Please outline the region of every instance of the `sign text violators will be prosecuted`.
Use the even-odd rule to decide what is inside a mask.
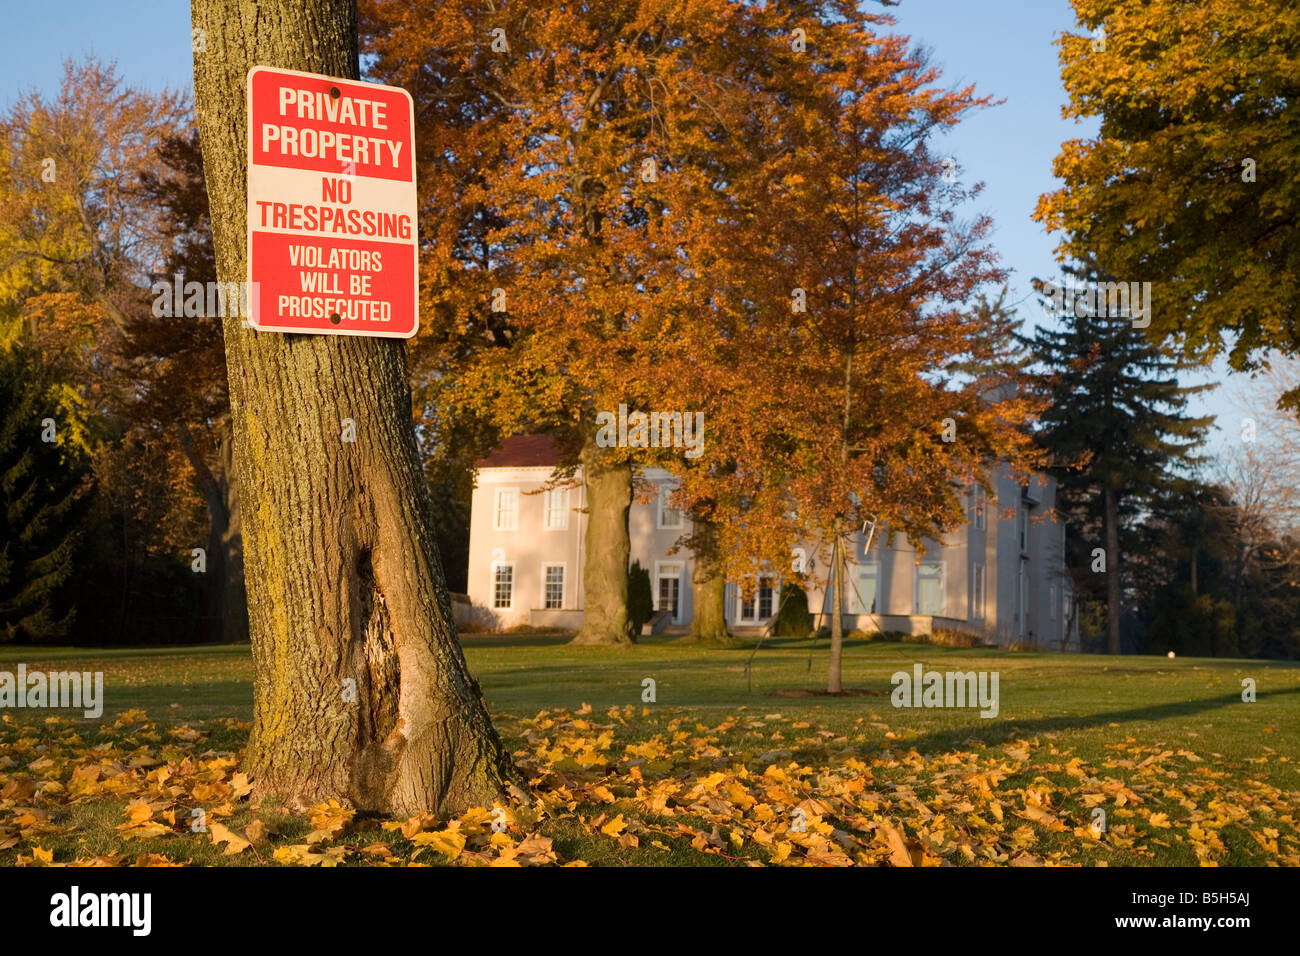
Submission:
[[[404,89],[256,66],[248,76],[248,238],[250,287],[255,290],[250,307],[250,323],[259,330],[403,337],[414,336],[418,326],[418,283],[413,103]]]

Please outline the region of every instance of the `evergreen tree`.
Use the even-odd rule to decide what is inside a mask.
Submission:
[[[1036,386],[1050,403],[1039,419],[1038,438],[1050,455],[1059,486],[1058,505],[1067,521],[1078,530],[1067,559],[1081,588],[1104,602],[1107,609],[1107,642],[1110,653],[1120,653],[1120,615],[1125,571],[1123,555],[1131,552],[1142,517],[1158,510],[1182,487],[1190,471],[1200,460],[1196,454],[1212,418],[1186,415],[1189,396],[1210,386],[1180,386],[1177,375],[1186,366],[1151,344],[1134,324],[1135,303],[1098,296],[1098,283],[1106,281],[1088,264],[1066,271],[1077,284],[1052,287],[1056,327],[1038,327],[1029,341],[1038,372]],[[1104,544],[1105,573],[1101,577],[1094,549]]]
[[[67,424],[58,410],[60,394],[46,369],[25,350],[0,351],[0,641],[48,642],[66,636],[75,614],[68,586],[73,576],[80,542],[78,531],[88,479],[86,460],[71,442],[59,439]]]
[[[948,374],[963,375],[975,382],[980,391],[994,401],[1014,395],[1024,383],[1030,360],[1025,338],[1020,334],[1021,321],[1013,305],[1007,303],[1008,287],[1003,285],[994,301],[981,292],[974,305],[971,317],[974,327],[968,338],[969,352],[947,366]]]
[[[640,565],[639,561],[633,560],[628,569],[628,611],[634,634],[640,636],[642,628],[654,615],[654,604],[649,571]]]

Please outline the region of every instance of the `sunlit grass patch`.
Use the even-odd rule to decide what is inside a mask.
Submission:
[[[544,636],[465,638],[466,654],[507,744],[532,783],[533,803],[482,808],[456,819],[385,820],[333,806],[298,814],[252,801],[241,763],[251,717],[251,663],[247,647],[126,651],[4,648],[0,664],[105,671],[105,714],[98,722],[65,712],[8,709],[0,714],[0,863],[248,865],[560,864],[627,865],[968,865],[1300,865],[1296,811],[1300,668],[1279,663],[1064,656],[851,641],[845,653],[845,685],[881,692],[857,698],[778,698],[777,689],[820,685],[825,646],[804,641],[715,650],[655,641],[626,652],[574,647]],[[1000,672],[999,716],[983,720],[973,708],[894,708],[889,676],[918,662],[931,669]],[[1241,680],[1256,680],[1258,700],[1242,702]],[[644,678],[655,680],[655,701],[642,700]]]

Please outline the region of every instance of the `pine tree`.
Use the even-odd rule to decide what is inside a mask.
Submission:
[[[71,443],[56,441],[65,423],[58,410],[59,395],[47,371],[25,350],[0,351],[0,641],[47,642],[66,636],[75,614],[68,586],[73,576],[80,543],[78,530],[88,479],[86,461]]]
[[[1069,523],[1083,533],[1074,535],[1069,560],[1081,589],[1101,596],[1101,582],[1092,570],[1102,568],[1095,553],[1099,535],[1104,542],[1104,584],[1109,652],[1120,653],[1119,625],[1125,553],[1130,551],[1142,516],[1159,510],[1200,460],[1196,454],[1212,418],[1186,415],[1189,396],[1210,386],[1180,386],[1177,376],[1186,366],[1151,344],[1135,326],[1130,302],[1117,309],[1093,294],[1102,280],[1093,267],[1084,265],[1066,271],[1079,285],[1054,287],[1059,326],[1036,329],[1031,341],[1039,389],[1050,403],[1039,419],[1038,439],[1050,454],[1058,483],[1058,505]]]
[[[981,393],[995,400],[1014,395],[1024,383],[1030,357],[1026,347],[1027,341],[1021,334],[1022,322],[1013,305],[1006,302],[1008,287],[1004,285],[992,301],[985,292],[979,294],[972,311],[973,328],[967,339],[969,352],[948,364],[948,373],[969,377]]]

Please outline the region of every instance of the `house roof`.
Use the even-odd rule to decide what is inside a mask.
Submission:
[[[544,435],[517,435],[506,438],[484,458],[476,461],[474,465],[475,469],[506,467],[523,467],[554,466],[560,462],[560,454],[553,436]]]

